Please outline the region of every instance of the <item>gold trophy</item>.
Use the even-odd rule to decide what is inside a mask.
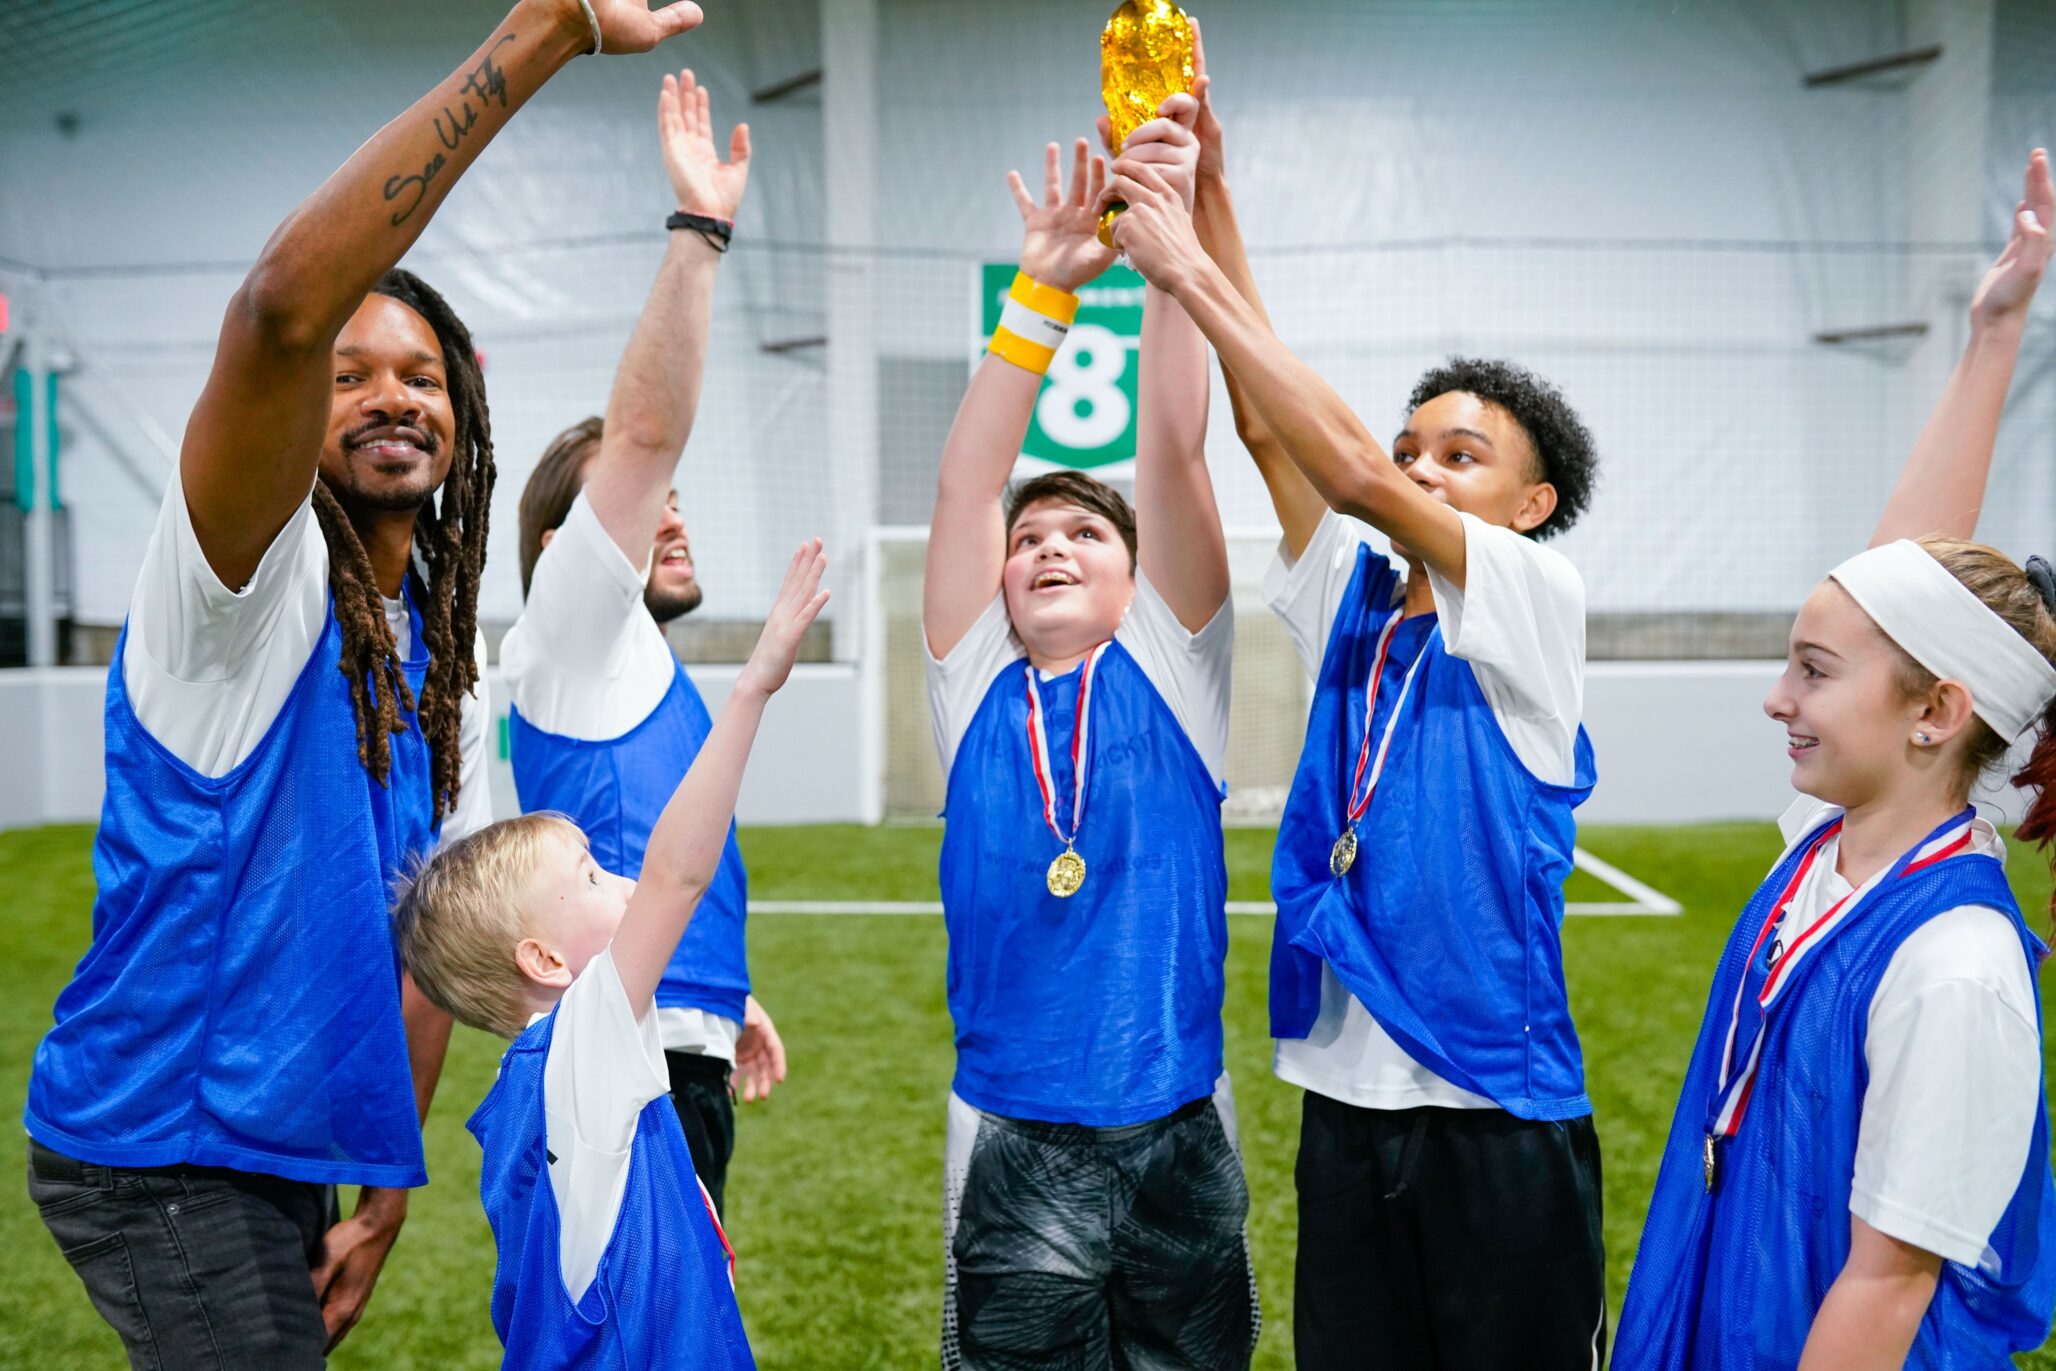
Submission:
[[[1194,79],[1192,30],[1186,14],[1171,0],[1124,0],[1108,20],[1102,34],[1102,69],[1103,99],[1109,115],[1112,151],[1117,157],[1129,134],[1156,116],[1160,104],[1172,94],[1189,92]],[[1124,206],[1114,203],[1103,215],[1097,236],[1104,246],[1112,247],[1112,222]]]

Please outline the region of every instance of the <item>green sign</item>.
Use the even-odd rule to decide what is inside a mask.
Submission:
[[[1079,290],[1081,308],[1043,383],[1021,456],[1054,466],[1090,470],[1133,461],[1136,446],[1137,356],[1142,325],[1144,281],[1135,271],[1118,264]],[[981,354],[997,324],[1017,267],[1012,263],[987,263],[981,269],[978,350]]]

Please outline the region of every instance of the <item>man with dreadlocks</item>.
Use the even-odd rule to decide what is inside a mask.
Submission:
[[[549,77],[584,51],[640,52],[700,21],[695,4],[650,10],[647,0],[522,0],[459,70],[359,149],[273,236],[226,311],[211,375],[194,409],[109,678],[106,715],[107,790],[95,853],[94,939],[37,1054],[27,1102],[31,1192],[52,1234],[138,1366],[316,1368],[360,1315],[424,1171],[419,1125],[439,1073],[449,1025],[400,975],[386,912],[389,885],[410,861],[487,819],[474,640],[494,462],[483,385],[470,335],[437,293],[395,265],[484,146]],[[363,1186],[353,1217],[337,1223],[335,1185]]]
[[[522,810],[567,815],[586,833],[593,860],[609,873],[639,880],[650,831],[709,736],[714,719],[666,640],[661,625],[694,609],[703,598],[671,479],[695,419],[710,334],[714,283],[748,179],[749,126],[733,129],[726,162],[715,147],[708,89],[689,70],[664,78],[658,109],[660,142],[678,208],[656,280],[615,374],[606,414],[573,424],[550,443],[523,491],[519,517],[524,609],[501,645],[501,663],[509,700],[509,752]],[[784,1048],[771,1020],[751,994],[745,944],[746,874],[732,823],[721,861],[657,987],[655,1005],[670,1090],[696,1173],[719,1212],[735,1141],[733,1077],[744,1101],[765,1098],[785,1073]],[[604,1238],[615,1213],[605,1204],[596,1207]],[[613,1152],[608,1166],[626,1165],[627,1153]]]

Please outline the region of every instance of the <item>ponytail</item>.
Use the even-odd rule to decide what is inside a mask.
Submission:
[[[2056,852],[2051,851],[2052,841],[2056,841],[2056,701],[2052,701],[2039,723],[2030,755],[2024,766],[2010,778],[2015,787],[2030,788],[2036,793],[2015,833],[2018,839],[2036,844],[2051,858],[2052,870],[2056,870]],[[2056,617],[2056,573],[2042,557],[2030,556],[2025,567],[2026,578],[2042,602],[2044,620]],[[2056,891],[2051,893],[2051,915],[2056,918]]]

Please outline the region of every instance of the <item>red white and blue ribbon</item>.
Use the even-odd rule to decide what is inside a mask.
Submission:
[[[1973,842],[1974,810],[1966,809],[1933,831],[1922,842],[1788,938],[1782,926],[1788,910],[1825,846],[1842,832],[1840,815],[1821,827],[1807,842],[1801,861],[1768,912],[1753,943],[1732,1003],[1718,1080],[1708,1108],[1708,1137],[1729,1140],[1738,1134],[1752,1098],[1761,1059],[1766,1019],[1796,981],[1796,970],[1862,910],[1877,892],[1892,882],[1970,850]]]
[[[1094,647],[1085,659],[1079,687],[1075,724],[1070,750],[1073,769],[1073,800],[1070,833],[1066,833],[1059,825],[1056,812],[1056,798],[1045,721],[1046,714],[1037,685],[1037,669],[1030,663],[1025,663],[1028,701],[1028,738],[1032,767],[1042,796],[1045,821],[1058,840],[1068,848],[1074,842],[1081,823],[1085,799],[1089,739],[1090,693],[1099,662],[1112,640]]]
[[[1419,668],[1428,655],[1424,648],[1407,673],[1374,756],[1371,745],[1372,722],[1375,716],[1378,686],[1387,661],[1391,640],[1404,615],[1403,606],[1393,610],[1381,628],[1377,641],[1373,665],[1366,688],[1362,739],[1356,764],[1352,775],[1350,795],[1345,812],[1344,829],[1352,829],[1369,808],[1391,745],[1396,725]]]
[[[726,1235],[718,1213],[704,1182],[696,1177],[705,1209],[725,1255],[732,1290],[735,1286],[736,1254]]]

